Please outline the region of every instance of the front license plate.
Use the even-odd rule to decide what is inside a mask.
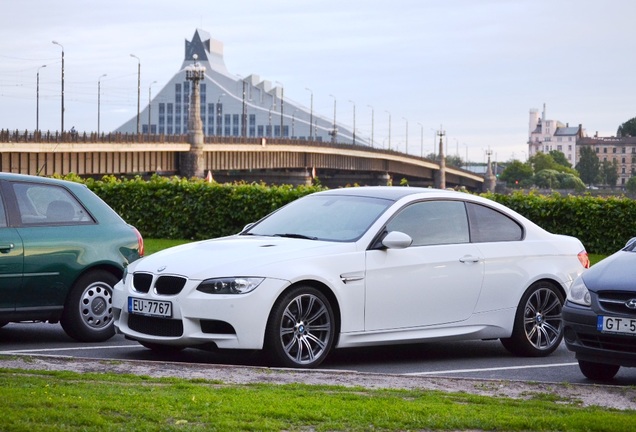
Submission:
[[[616,317],[602,316],[598,316],[597,321],[597,330],[601,332],[610,333],[614,333],[636,335],[636,319]]]
[[[132,297],[128,297],[128,312],[130,313],[150,316],[167,317],[172,317],[172,306],[171,302],[142,299]]]

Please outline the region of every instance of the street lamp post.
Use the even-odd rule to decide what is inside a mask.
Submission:
[[[406,124],[405,147],[405,153],[408,154],[408,121],[406,118],[402,117],[405,120]]]
[[[64,47],[58,42],[52,41],[53,44],[60,46],[62,50],[61,55],[61,133],[64,134]]]
[[[220,103],[221,97],[225,96],[227,94],[224,93],[220,94],[217,100],[217,135],[222,136],[223,136],[222,114],[222,111]]]
[[[140,131],[140,58],[134,54],[130,54],[130,56],[136,59],[137,59],[138,63],[138,84],[137,88],[138,92],[137,103],[137,135],[139,135]]]
[[[374,145],[374,108],[370,105],[367,106],[371,108],[371,146],[373,149]]]
[[[97,135],[99,139],[100,131],[100,119],[101,89],[101,78],[105,77],[108,75],[106,74],[102,74],[98,79],[98,90],[97,119]]]
[[[356,109],[355,102],[351,100],[348,101],[353,104],[353,145],[357,144],[356,143],[356,131],[355,133],[356,125]]]
[[[420,123],[418,122],[417,124],[421,126],[421,152],[420,156],[423,157],[424,137],[424,126]]]
[[[333,94],[328,95],[334,99],[334,113],[333,126],[333,130],[331,131],[332,139],[332,143],[335,143],[336,141],[337,134],[336,117],[336,98]]]
[[[37,82],[36,87],[36,133],[39,132],[39,77],[40,69],[46,67],[46,65],[41,65],[37,70],[36,78]]]
[[[313,138],[313,92],[310,88],[305,88],[306,90],[310,92],[311,96],[310,103],[310,112],[309,131],[309,136],[310,142]]]
[[[157,83],[157,81],[154,81],[150,83],[149,88],[149,99],[148,97],[149,102],[148,107],[148,137],[150,137],[151,133],[151,99],[152,101],[151,94],[151,88],[153,84]]]
[[[388,149],[391,150],[391,114],[389,111],[385,110],[385,112],[389,114],[389,118],[388,135]]]
[[[280,135],[281,139],[284,135],[283,133],[284,127],[283,119],[284,93],[284,89],[283,84],[278,81],[274,81],[280,85],[281,91],[280,112]]]

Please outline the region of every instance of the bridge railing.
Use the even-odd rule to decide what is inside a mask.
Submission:
[[[188,143],[188,134],[147,134],[125,133],[114,133],[78,132],[66,131],[62,133],[58,131],[53,132],[47,131],[26,131],[0,129],[0,143],[79,143],[83,144],[92,143],[118,144],[143,143],[152,143],[156,144],[167,143]],[[386,154],[405,155],[402,151],[344,143],[338,143],[291,138],[265,137],[206,136],[203,143],[210,144],[230,144],[243,145],[247,144],[258,145],[293,145],[348,149],[363,149],[370,152]],[[406,155],[411,158],[431,161],[429,159],[412,155]]]

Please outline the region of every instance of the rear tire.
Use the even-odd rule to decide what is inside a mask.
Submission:
[[[515,355],[531,357],[541,357],[549,355],[556,350],[563,338],[563,332],[562,309],[564,302],[563,294],[553,283],[545,281],[539,281],[530,286],[520,301],[515,317],[513,331],[510,338],[502,338],[501,342],[506,349]]]
[[[613,379],[620,369],[619,365],[597,363],[579,360],[579,367],[584,376],[591,380],[606,381]]]
[[[115,334],[112,300],[112,289],[119,279],[110,272],[103,270],[95,270],[81,276],[74,284],[67,298],[60,321],[65,332],[74,339],[81,342],[99,342],[107,340]]]
[[[315,367],[324,361],[331,349],[335,338],[336,325],[332,307],[328,299],[318,290],[309,286],[299,286],[284,294],[276,303],[273,308],[267,325],[265,337],[267,354],[275,364],[295,368],[301,367],[308,368]]]

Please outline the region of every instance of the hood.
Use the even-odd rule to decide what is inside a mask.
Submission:
[[[606,290],[636,291],[636,252],[620,251],[595,264],[582,275],[586,287],[590,290],[596,292]]]
[[[272,268],[275,264],[277,274],[281,269],[288,268],[295,261],[320,256],[354,251],[357,246],[353,243],[342,243],[279,237],[237,236],[227,237],[191,243],[166,249],[148,256],[131,264],[130,271],[156,273],[162,268],[161,273],[180,275],[193,279],[202,279],[225,276],[272,276]]]

